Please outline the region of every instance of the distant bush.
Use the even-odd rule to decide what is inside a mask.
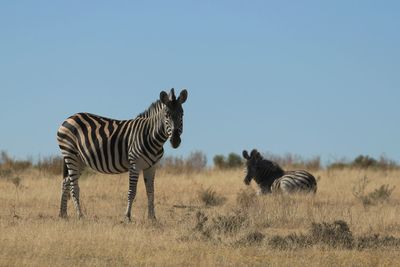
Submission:
[[[362,155],[360,155],[354,159],[352,163],[352,167],[365,168],[373,167],[377,167],[378,165],[378,161],[375,159],[367,155],[366,156]]]
[[[227,157],[227,158],[223,155],[217,155],[213,157],[214,166],[219,169],[232,169],[241,167],[243,164],[243,162],[241,156],[235,153],[230,153]]]
[[[300,169],[313,170],[317,170],[321,169],[321,161],[319,156],[313,157],[309,159],[304,159],[302,156],[294,154],[288,153],[283,156],[278,155],[267,152],[268,153],[263,153],[264,158],[265,158],[271,161],[275,162],[285,169]]]
[[[395,161],[382,156],[378,160],[374,158],[367,155],[359,155],[353,160],[349,162],[344,161],[340,161],[334,162],[328,165],[326,169],[342,169],[346,168],[365,169],[377,169],[381,170],[396,169],[400,168],[400,167]]]
[[[185,158],[181,157],[176,157],[170,156],[162,158],[160,162],[160,168],[165,171],[169,173],[188,173],[199,172],[205,170],[207,166],[207,157],[203,152],[199,151],[195,151]]]
[[[185,164],[186,169],[188,169],[192,171],[197,171],[195,172],[201,171],[205,169],[207,165],[207,159],[206,155],[202,152],[198,151],[197,151],[190,153],[190,154],[186,159]]]
[[[225,156],[221,155],[215,155],[213,159],[214,165],[216,167],[220,169],[222,169],[226,168],[226,163]]]
[[[14,172],[20,172],[25,170],[31,167],[32,165],[32,161],[28,160],[16,160],[10,157],[7,152],[3,151],[0,154],[0,176],[6,177],[10,176]]]
[[[60,156],[49,156],[51,157],[47,157],[39,159],[38,163],[33,167],[37,168],[40,172],[43,172],[56,175],[60,175],[62,174],[63,162],[63,158]]]

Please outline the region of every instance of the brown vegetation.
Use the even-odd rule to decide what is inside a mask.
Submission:
[[[242,182],[244,174],[238,169],[204,170],[193,172],[172,173],[164,168],[156,175],[156,207],[157,223],[147,221],[147,200],[141,177],[133,210],[134,222],[129,225],[123,222],[128,184],[127,174],[119,175],[92,174],[80,180],[82,206],[86,217],[78,221],[71,201],[69,205],[69,220],[62,220],[57,217],[58,213],[61,183],[61,175],[31,166],[17,172],[12,171],[0,177],[0,266],[68,266],[72,265],[121,266],[153,265],[162,266],[364,266],[400,266],[400,260],[400,179],[400,171],[396,169],[342,169],[316,170],[315,174],[321,178],[318,182],[318,193],[314,196],[295,195],[291,196],[256,196],[254,184],[247,188]],[[370,199],[374,204],[364,204],[362,197]],[[362,185],[364,177],[368,177],[368,182]]]

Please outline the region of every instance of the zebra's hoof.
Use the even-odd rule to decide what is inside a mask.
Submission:
[[[59,216],[59,218],[63,219],[67,219],[68,218],[67,213],[60,213]]]
[[[125,216],[124,221],[124,222],[128,224],[131,223],[132,223],[131,217]]]
[[[156,217],[154,216],[148,216],[148,220],[153,223],[156,223],[157,221]]]

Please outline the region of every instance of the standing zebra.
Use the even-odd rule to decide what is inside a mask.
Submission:
[[[260,193],[263,194],[274,192],[290,193],[297,192],[311,192],[315,193],[317,189],[317,185],[316,180],[313,175],[303,170],[289,171],[285,171],[276,163],[263,158],[259,152],[255,149],[250,152],[250,156],[246,150],[243,151],[243,156],[246,160],[246,175],[244,179],[244,184],[249,185],[253,178],[260,188]]]
[[[57,138],[63,157],[64,172],[63,176],[60,211],[60,217],[67,217],[67,200],[71,195],[78,217],[83,217],[79,201],[79,189],[78,180],[84,167],[87,166],[99,172],[109,174],[117,174],[129,171],[129,180],[128,203],[125,215],[127,220],[131,221],[131,212],[132,204],[135,198],[139,173],[143,171],[144,180],[148,199],[148,215],[149,219],[155,219],[154,202],[154,180],[157,163],[163,155],[163,146],[169,137],[173,148],[177,148],[181,142],[180,136],[183,131],[183,111],[182,104],[186,101],[188,94],[186,90],[182,90],[177,99],[172,88],[169,95],[162,90],[159,100],[155,102],[145,111],[132,120],[115,120],[87,113],[78,113],[65,120],[57,132]]]

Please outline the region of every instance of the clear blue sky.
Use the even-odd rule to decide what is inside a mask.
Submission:
[[[175,151],[167,144],[166,155],[187,155],[196,149],[205,152],[210,163],[214,154],[241,153],[242,149],[256,148],[278,154],[293,153],[308,157],[320,155],[325,163],[344,157],[350,159],[362,153],[377,157],[383,154],[400,162],[400,1],[260,1],[0,1],[0,149],[20,158],[54,155],[60,153],[55,138],[57,129],[64,119],[76,112],[85,111],[119,119],[133,118],[157,99],[161,90],[188,88],[189,96],[185,108],[185,126],[182,145]]]

